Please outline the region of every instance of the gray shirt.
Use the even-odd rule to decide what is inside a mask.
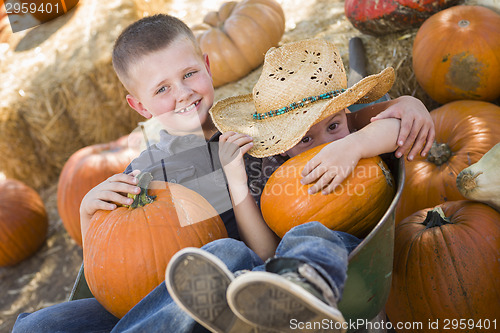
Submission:
[[[218,151],[218,143],[219,133],[213,136],[208,142],[203,138],[193,134],[182,136],[174,136],[161,129],[159,142],[152,145],[131,162],[125,172],[128,173],[134,170],[139,170],[152,173],[154,180],[161,180],[182,185],[202,195],[215,209],[224,221],[229,237],[238,238],[237,229],[226,180],[220,163]]]

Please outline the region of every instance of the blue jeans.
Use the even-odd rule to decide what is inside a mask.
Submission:
[[[109,313],[94,299],[85,299],[66,302],[42,309],[30,314],[26,313],[20,314],[13,328],[13,333],[22,332],[26,333],[89,332],[190,332],[205,330],[200,326],[173,301],[167,291],[163,282],[133,308],[120,320]],[[346,277],[348,254],[359,244],[360,240],[353,236],[345,233],[333,231],[316,222],[310,222],[291,229],[282,239],[276,251],[276,257],[293,258],[298,259],[311,265],[333,286],[342,291]],[[230,271],[248,270],[261,271],[265,270],[265,263],[241,241],[227,238],[214,241],[201,248],[217,256],[226,264]]]

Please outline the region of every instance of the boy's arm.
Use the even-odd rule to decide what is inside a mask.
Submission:
[[[400,129],[400,120],[392,118],[384,119],[371,123],[360,130],[327,145],[306,164],[301,174],[303,177],[300,183],[305,184],[316,183],[309,188],[309,193],[313,194],[321,190],[324,195],[333,192],[336,186],[340,185],[345,178],[351,174],[360,159],[367,158],[394,151],[397,147],[397,140]]]
[[[401,120],[401,127],[397,141],[399,146],[395,153],[396,157],[400,157],[407,152],[409,161],[413,160],[414,156],[420,151],[422,156],[426,155],[430,149],[434,140],[435,135],[434,124],[427,109],[421,101],[411,96],[402,96],[392,100],[373,104],[366,107],[355,112],[347,114],[349,128],[352,130],[358,130],[364,127],[370,123],[381,119],[396,118]]]
[[[90,225],[91,218],[97,210],[114,210],[118,205],[132,205],[133,199],[127,197],[126,193],[136,194],[140,193],[140,188],[136,186],[137,180],[134,175],[138,172],[134,172],[129,174],[122,173],[113,175],[106,180],[96,186],[85,195],[80,206],[80,219],[83,243],[84,242],[86,233]]]
[[[234,211],[240,236],[247,246],[255,252],[264,261],[274,255],[279,239],[267,225],[264,220],[260,210],[252,196],[248,185],[243,156],[252,146],[252,138],[245,135],[233,132],[225,132],[219,139],[219,154],[228,183]]]

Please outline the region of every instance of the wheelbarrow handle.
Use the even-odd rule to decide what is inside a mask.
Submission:
[[[361,79],[367,75],[366,65],[367,63],[365,49],[361,38],[357,37],[354,37],[349,40],[349,67],[350,69],[348,79],[348,86],[350,87],[361,80]]]

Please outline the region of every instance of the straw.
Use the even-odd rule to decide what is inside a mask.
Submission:
[[[114,41],[123,28],[141,16],[133,0],[118,0],[110,1],[86,0],[62,17],[26,31],[14,34],[10,39],[10,48],[0,63],[0,129],[3,137],[0,143],[0,168],[7,177],[20,179],[36,188],[46,186],[56,179],[62,167],[71,154],[83,146],[110,141],[130,132],[140,119],[139,115],[132,111],[125,101],[126,92],[117,78],[111,63],[111,52]]]

